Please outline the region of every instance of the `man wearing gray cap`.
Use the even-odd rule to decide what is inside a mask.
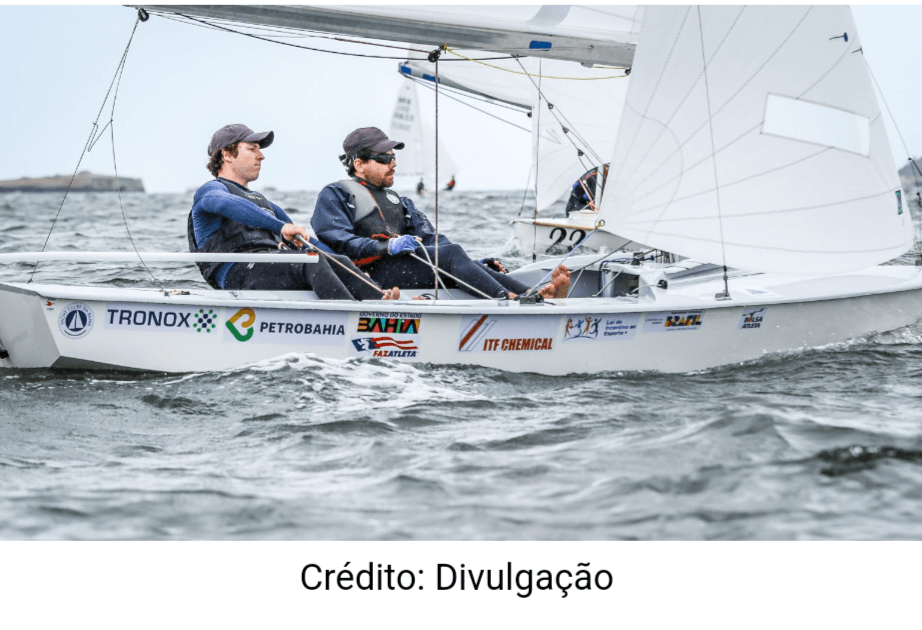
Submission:
[[[264,158],[262,150],[272,144],[275,135],[272,131],[256,133],[244,125],[234,124],[220,128],[213,136],[208,146],[209,162],[207,166],[216,179],[201,186],[195,194],[193,207],[188,218],[187,229],[190,251],[208,253],[268,252],[297,254],[301,247],[294,242],[297,236],[317,247],[326,250],[304,227],[294,224],[286,212],[259,193],[249,189],[248,185],[258,178]],[[314,290],[321,299],[398,299],[399,289],[381,290],[344,257],[329,253],[322,255],[316,263],[198,263],[204,278],[213,288],[229,290]]]
[[[435,230],[425,215],[416,208],[412,200],[399,196],[391,190],[398,158],[393,152],[404,148],[404,143],[391,140],[377,127],[355,129],[343,141],[344,154],[339,156],[351,178],[326,186],[318,196],[311,224],[319,239],[337,253],[347,256],[381,285],[388,286],[392,283],[405,288],[432,288],[435,282],[433,268],[424,261],[408,256],[417,252],[420,259],[435,260]],[[444,234],[439,234],[439,268],[475,290],[476,297],[513,298],[530,288],[519,280],[472,260],[460,246],[452,243]],[[554,271],[553,282],[539,292],[543,297],[565,297],[569,284],[569,272],[562,266]],[[449,287],[458,285],[443,277]]]

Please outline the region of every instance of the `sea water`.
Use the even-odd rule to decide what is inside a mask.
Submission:
[[[296,352],[252,366],[217,372],[181,374],[0,369],[0,539],[570,540],[671,539],[920,539],[922,528],[922,327],[915,326],[865,339],[687,374],[614,372],[556,377],[464,366],[410,365],[391,360],[335,361]],[[88,193],[68,195],[46,249],[131,250],[126,224],[139,250],[185,251],[190,194],[132,194]],[[513,268],[531,261],[531,252],[517,252],[508,223],[522,208],[522,192],[455,192],[439,199],[439,228],[476,257],[497,256]],[[202,286],[198,269],[180,264],[64,263],[22,264],[0,266],[0,281],[72,282],[121,287],[146,286],[162,281],[173,287]],[[0,252],[40,250],[61,204],[61,194],[0,194]],[[270,196],[306,224],[317,193],[276,193]],[[434,220],[432,196],[420,200],[420,207]]]

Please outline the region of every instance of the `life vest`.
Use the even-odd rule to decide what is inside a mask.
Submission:
[[[360,237],[382,240],[409,233],[409,215],[398,194],[390,189],[373,187],[358,179],[350,179],[336,182],[352,196],[355,208],[353,216],[353,232]],[[353,262],[358,266],[364,266],[382,257],[375,256],[371,258]]]
[[[281,235],[270,230],[254,227],[222,216],[220,228],[214,233],[199,248],[196,243],[191,210],[187,222],[187,233],[190,252],[197,253],[231,253],[273,251],[278,250],[278,243],[282,241]],[[217,178],[230,193],[246,199],[270,213],[270,215],[277,218],[276,212],[269,201],[261,193],[247,190],[233,182],[222,178]],[[223,262],[197,263],[205,280],[214,288],[220,289],[215,276]]]

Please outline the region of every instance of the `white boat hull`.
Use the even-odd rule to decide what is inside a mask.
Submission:
[[[685,372],[756,359],[763,355],[826,345],[915,324],[922,314],[922,269],[914,267],[878,267],[860,272],[827,278],[799,279],[756,276],[731,280],[731,301],[718,301],[713,297],[723,284],[716,280],[663,290],[654,288],[639,299],[583,298],[533,305],[475,300],[364,302],[317,301],[306,293],[192,291],[185,295],[149,290],[26,284],[0,284],[0,344],[9,354],[2,365],[17,368],[111,368],[174,372],[223,370],[292,353],[311,353],[331,359],[386,358],[415,363],[476,365],[510,371],[555,374],[645,370]]]
[[[598,251],[604,248],[611,252],[621,249],[632,251],[642,247],[631,241],[605,231],[595,229],[593,223],[565,218],[554,218],[550,219],[516,219],[511,222],[519,243],[519,249],[524,254],[529,254],[533,251],[540,255],[556,255],[568,253],[590,233],[595,232],[580,249],[580,251]]]

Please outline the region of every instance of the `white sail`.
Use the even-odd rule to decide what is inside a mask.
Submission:
[[[443,45],[512,54],[522,54],[580,62],[630,66],[642,12],[637,6],[575,6],[563,5],[461,6],[439,5],[388,6],[362,5],[316,6],[242,5],[155,5],[144,7],[150,11],[231,20],[237,22],[335,33],[431,46]]]
[[[415,84],[409,81],[405,81],[399,92],[388,136],[393,139],[404,142],[406,147],[398,153],[398,171],[401,176],[410,176],[423,179],[427,188],[432,189],[435,185],[435,136],[433,128],[423,120],[420,114],[418,98]],[[455,176],[459,170],[443,142],[439,142],[438,155],[439,185],[444,185]]]
[[[600,214],[610,231],[645,244],[703,261],[752,270],[791,273],[838,273],[868,267],[901,255],[912,245],[909,209],[899,201],[900,183],[856,29],[848,7],[755,6],[661,7],[647,8],[631,76],[631,82]]]
[[[518,60],[499,60],[483,63],[464,61],[440,64],[439,73],[440,85],[447,85],[530,109],[531,114],[533,157],[537,174],[537,209],[542,211],[568,193],[576,179],[591,168],[607,161],[613,149],[620,121],[620,110],[625,98],[629,81],[620,70],[605,68],[588,68],[576,63],[556,60],[525,58]],[[411,61],[401,64],[401,71],[412,76],[435,82],[430,62]],[[484,55],[480,51],[456,51],[460,56],[475,59]],[[537,109],[539,85],[543,96],[539,113]]]

